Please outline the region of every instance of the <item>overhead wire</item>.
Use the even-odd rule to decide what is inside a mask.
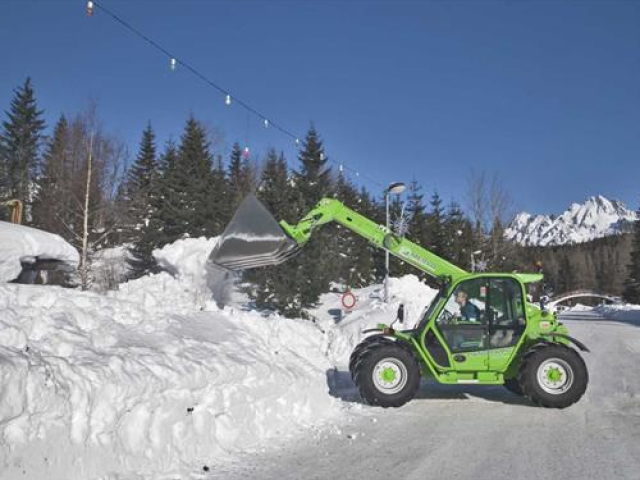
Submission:
[[[96,7],[101,11],[135,35],[166,56],[169,60],[171,69],[174,71],[177,65],[181,66],[212,88],[213,88],[224,96],[225,105],[229,106],[233,103],[237,104],[262,121],[265,127],[272,128],[278,131],[295,142],[298,147],[301,143],[300,137],[296,135],[290,130],[286,128],[281,124],[240,98],[232,94],[230,90],[223,87],[212,80],[194,66],[179,57],[164,47],[100,2],[95,0],[87,2],[87,15],[92,16],[94,7]],[[370,175],[353,168],[344,162],[325,157],[323,158],[339,166],[340,171],[345,170],[353,174],[358,178],[363,178],[380,187],[384,187],[383,183]]]

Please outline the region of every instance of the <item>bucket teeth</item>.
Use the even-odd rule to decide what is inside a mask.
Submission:
[[[210,255],[209,260],[216,265],[229,270],[241,270],[279,264],[294,256],[299,250],[297,243],[287,236],[273,216],[259,200],[252,194],[245,198],[235,213],[232,219],[221,236],[218,243]]]

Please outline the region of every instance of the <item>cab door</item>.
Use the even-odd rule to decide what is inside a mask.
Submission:
[[[489,286],[486,299],[488,331],[487,344],[489,359],[489,369],[497,371],[501,371],[506,367],[512,355],[514,349],[520,341],[526,327],[525,306],[521,283],[510,277],[497,277],[489,279]]]
[[[489,327],[487,320],[487,295],[489,283],[489,278],[475,278],[458,283],[451,293],[444,306],[436,318],[435,327],[450,353],[453,360],[453,368],[459,371],[480,371],[489,369],[488,350]],[[425,343],[430,339],[426,336]]]

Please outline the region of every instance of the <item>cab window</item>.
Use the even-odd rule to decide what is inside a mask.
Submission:
[[[489,348],[501,348],[515,345],[524,331],[525,325],[524,301],[520,284],[511,278],[491,278],[489,284],[487,303],[487,318],[489,326]]]
[[[461,282],[449,296],[445,305],[436,319],[436,324],[452,353],[495,349],[513,346],[520,340],[526,326],[523,295],[520,284],[512,278],[486,277]]]
[[[460,283],[448,298],[447,302],[437,318],[436,323],[445,339],[450,350],[454,352],[472,351],[485,349],[486,316],[487,279],[474,279]]]

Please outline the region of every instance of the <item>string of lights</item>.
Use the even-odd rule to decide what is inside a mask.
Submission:
[[[225,106],[238,105],[246,110],[251,115],[258,118],[265,127],[274,129],[295,142],[295,146],[300,146],[301,142],[300,138],[271,117],[258,110],[245,101],[232,94],[229,89],[224,88],[212,80],[191,64],[183,60],[135,27],[100,2],[94,1],[87,1],[87,16],[92,17],[94,13],[94,9],[98,9],[158,51],[169,59],[169,66],[172,71],[179,66],[185,69],[201,80],[207,85],[223,95]],[[343,162],[328,157],[329,161],[337,165],[340,172],[346,171],[352,174],[357,178],[366,180],[378,186],[383,187],[381,182],[366,173],[362,173]],[[248,146],[244,151],[248,156]]]

